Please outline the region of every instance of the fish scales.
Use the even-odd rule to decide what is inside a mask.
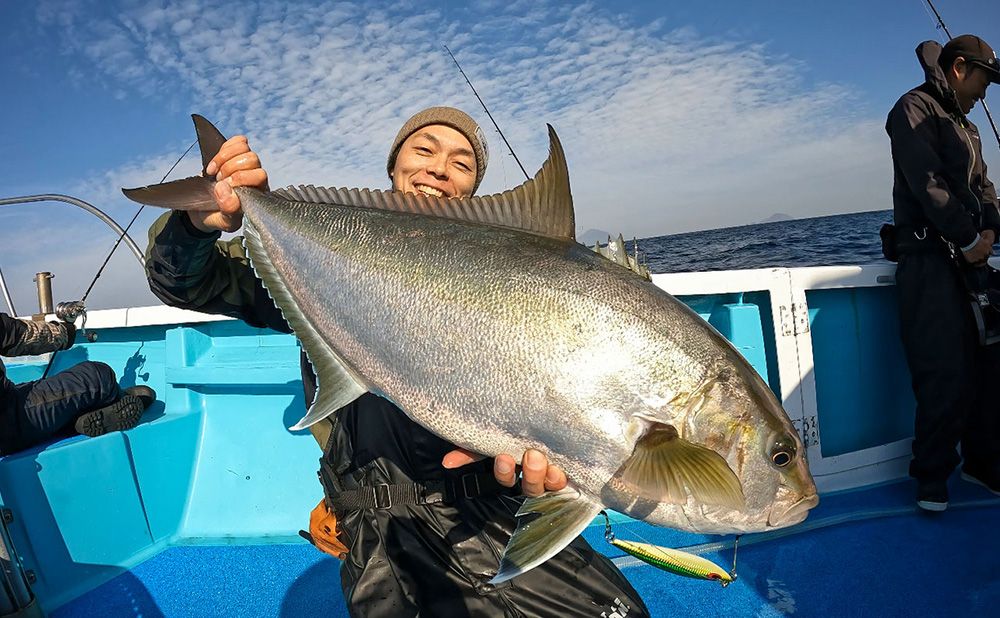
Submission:
[[[611,423],[605,414],[589,418],[586,411],[620,405],[623,392],[644,388],[650,377],[676,383],[675,389],[656,395],[667,400],[685,387],[680,375],[700,381],[703,371],[692,374],[692,367],[711,364],[708,352],[695,359],[687,350],[709,350],[706,340],[694,346],[679,323],[697,319],[683,306],[638,277],[622,278],[619,268],[581,246],[520,232],[368,209],[285,201],[247,192],[245,214],[256,228],[269,230],[271,260],[291,276],[287,282],[305,312],[317,315],[320,329],[360,374],[414,418],[443,437],[472,450],[492,454],[542,448],[591,493],[597,495],[632,449],[621,430],[631,411],[626,409]],[[684,335],[669,355],[676,361],[664,363],[663,348],[651,343],[668,331]],[[629,307],[648,307],[651,299],[663,304],[662,310],[641,315]],[[636,398],[633,409],[644,405]]]

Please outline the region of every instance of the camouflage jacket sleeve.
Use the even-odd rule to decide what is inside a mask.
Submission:
[[[238,318],[255,327],[267,327],[283,332],[291,332],[285,320],[250,267],[240,237],[222,241],[220,232],[204,233],[193,226],[184,212],[172,211],[161,216],[150,228],[146,260],[146,271],[151,291],[167,305],[209,313],[225,315]]]
[[[66,349],[68,341],[68,331],[62,324],[30,320],[22,320],[11,317],[6,314],[0,313],[0,355],[7,356],[34,355]]]

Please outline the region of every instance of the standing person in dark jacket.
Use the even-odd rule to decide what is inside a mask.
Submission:
[[[112,431],[129,429],[137,425],[142,412],[156,399],[153,391],[147,387],[132,387],[122,395],[113,369],[104,363],[92,361],[81,362],[51,377],[16,385],[7,378],[5,367],[0,360],[0,454],[10,454],[38,444],[73,425],[77,432],[93,437]],[[0,356],[36,355],[71,348],[75,337],[74,325],[63,322],[46,322],[16,319],[0,312]]]
[[[985,265],[1000,231],[1000,205],[983,160],[978,129],[966,116],[992,83],[1000,83],[1000,65],[991,47],[974,35],[961,35],[942,47],[934,41],[923,42],[916,50],[927,81],[903,95],[889,113],[886,129],[890,137],[894,169],[893,199],[899,261],[896,274],[902,337],[917,403],[911,474],[918,482],[917,505],[928,511],[944,511],[948,503],[946,479],[963,459],[963,477],[1000,494],[1000,418],[995,390],[989,390],[1000,370],[1000,345],[980,346],[966,284]],[[961,441],[962,457],[955,450]]]
[[[415,423],[390,401],[368,393],[311,428],[323,449],[319,473],[326,497],[312,513],[310,528],[315,546],[342,559],[341,583],[349,611],[355,616],[581,616],[634,618],[649,615],[640,598],[614,564],[579,538],[556,556],[526,574],[497,586],[489,584],[512,532],[521,498],[515,490],[516,461],[507,454],[490,461],[455,447]],[[243,135],[227,140],[205,171],[217,175],[217,212],[172,212],[161,217],[151,228],[147,269],[152,291],[169,305],[236,316],[251,324],[289,332],[288,326],[249,267],[239,238],[218,244],[219,230],[234,231],[242,224],[242,211],[232,186],[267,188],[267,176]],[[418,112],[403,125],[390,149],[387,170],[395,190],[444,197],[469,197],[477,189],[487,165],[486,143],[474,119],[454,108],[436,107]],[[527,451],[522,459],[524,494],[535,495],[566,486],[565,475],[538,451]],[[303,354],[303,377],[307,401],[313,400],[316,380]]]

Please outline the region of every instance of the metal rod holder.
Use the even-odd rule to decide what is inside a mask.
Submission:
[[[37,290],[39,310],[39,314],[43,316],[47,314],[54,313],[54,309],[51,280],[55,276],[49,272],[38,272],[33,280],[36,284]]]

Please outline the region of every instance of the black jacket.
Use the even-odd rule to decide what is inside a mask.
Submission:
[[[890,136],[894,173],[893,199],[894,219],[898,227],[913,230],[924,228],[961,248],[972,244],[981,230],[993,229],[1000,239],[1000,207],[993,184],[988,180],[986,166],[983,160],[978,128],[962,114],[955,96],[937,62],[942,47],[934,41],[927,41],[918,46],[916,53],[926,75],[925,82],[902,96],[889,113],[885,129]]]

